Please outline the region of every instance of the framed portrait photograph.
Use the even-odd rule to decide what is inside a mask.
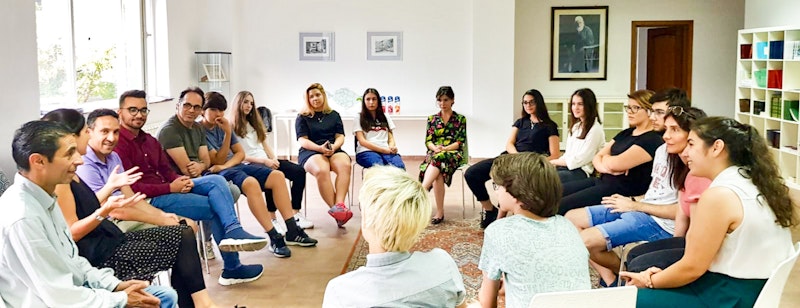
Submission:
[[[403,37],[403,32],[367,32],[367,60],[387,60],[402,61]]]
[[[226,76],[222,68],[221,64],[203,64],[204,69],[206,74],[204,81],[227,81]],[[203,80],[203,78],[200,79]]]
[[[607,56],[608,6],[596,6],[594,7],[552,7],[551,22],[551,80],[607,80]]]
[[[299,35],[299,61],[335,61],[335,36],[333,32],[301,32]]]

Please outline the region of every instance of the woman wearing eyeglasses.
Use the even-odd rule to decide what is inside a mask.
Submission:
[[[452,181],[452,176],[458,167],[465,163],[464,149],[467,136],[466,125],[466,118],[451,109],[454,103],[454,92],[450,86],[441,86],[436,93],[436,102],[441,111],[428,117],[427,123],[425,144],[428,150],[425,159],[420,166],[419,178],[424,188],[428,190],[433,189],[437,208],[436,214],[432,219],[432,224],[438,224],[444,221],[444,207],[445,185],[449,186]]]
[[[550,117],[542,95],[537,89],[530,89],[524,93],[521,102],[523,109],[521,113],[521,117],[514,122],[511,129],[511,134],[507,142],[505,151],[500,155],[524,152],[533,152],[546,155],[548,160],[554,160],[560,157],[558,126]],[[498,217],[498,210],[491,202],[484,183],[490,179],[490,172],[494,158],[481,161],[467,169],[464,175],[467,183],[475,196],[482,206],[485,213],[480,225],[484,229]]]
[[[336,221],[338,226],[341,227],[352,218],[353,214],[344,202],[350,184],[351,170],[351,163],[349,155],[341,149],[344,143],[344,129],[340,115],[328,105],[326,92],[320,83],[312,83],[305,92],[305,105],[297,117],[295,126],[296,126],[297,139],[300,145],[298,160],[299,165],[316,178],[320,194],[325,202],[330,208],[328,212]],[[331,172],[336,174],[335,183],[331,183]]]
[[[571,129],[566,144],[566,150],[560,158],[549,160],[553,165],[557,166],[558,175],[563,184],[571,181],[587,179],[594,171],[592,160],[599,150],[603,148],[605,141],[605,136],[601,121],[599,117],[596,97],[593,91],[587,88],[583,88],[575,91],[572,95],[570,101],[570,125]]]
[[[602,197],[618,194],[626,196],[640,196],[646,192],[651,181],[652,161],[656,150],[663,142],[661,135],[653,131],[653,125],[648,114],[652,104],[648,101],[655,92],[648,90],[638,90],[628,95],[628,104],[624,106],[631,127],[620,132],[595,155],[592,162],[594,167],[602,176],[564,183],[564,198],[560,201],[559,214],[563,215],[569,210],[602,203]]]
[[[789,227],[796,225],[795,206],[763,136],[753,127],[725,117],[710,117],[696,121],[691,129],[684,155],[691,175],[712,179],[711,186],[701,195],[696,207],[692,209],[692,221],[687,232],[685,254],[679,261],[664,269],[654,267],[638,273],[622,272],[620,276],[639,288],[637,298],[637,307],[667,307],[679,302],[682,307],[752,307],[771,273],[778,265],[794,253]]]

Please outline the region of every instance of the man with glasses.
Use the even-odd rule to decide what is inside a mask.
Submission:
[[[259,264],[242,265],[236,252],[244,250],[248,251],[261,249],[266,246],[268,240],[245,232],[235,214],[234,201],[224,178],[217,175],[200,176],[199,172],[193,172],[197,177],[179,176],[170,165],[170,161],[158,140],[142,130],[149,112],[144,91],[132,90],[121,94],[119,102],[119,113],[121,126],[119,143],[114,150],[119,155],[126,170],[138,166],[143,178],[131,185],[134,191],[143,193],[152,198],[150,202],[154,206],[163,210],[196,220],[212,220],[212,232],[220,250],[225,265],[218,281],[222,286],[253,281],[261,276],[264,267]],[[199,110],[200,103],[185,100],[186,92],[182,94],[177,106],[179,111],[193,111],[195,104]],[[199,138],[205,139],[202,128],[191,120],[181,133],[192,134],[200,133]],[[184,125],[181,120],[174,116],[166,122]]]

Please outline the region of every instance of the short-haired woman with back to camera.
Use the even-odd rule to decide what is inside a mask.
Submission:
[[[322,85],[318,83],[313,83],[306,89],[304,106],[297,117],[295,126],[298,140],[300,147],[298,159],[299,165],[316,178],[320,194],[326,205],[330,208],[328,212],[336,221],[339,228],[352,218],[353,214],[344,202],[350,184],[351,170],[351,163],[349,155],[341,149],[345,140],[344,128],[340,115],[329,106],[326,93]],[[331,183],[331,172],[336,174],[335,183]]]
[[[375,165],[389,165],[405,169],[405,165],[396,147],[393,132],[395,125],[391,118],[383,112],[383,108],[378,91],[373,88],[368,88],[364,93],[362,97],[362,107],[359,115],[354,122],[354,133],[356,137],[356,162],[364,168],[369,168]]]
[[[387,166],[376,166],[367,170],[359,196],[362,216],[361,233],[369,246],[366,265],[329,281],[326,289],[322,306],[328,308],[343,307],[464,307],[466,294],[461,274],[457,265],[450,255],[442,249],[436,248],[428,252],[409,252],[429,223],[431,207],[427,191],[403,170]]]
[[[490,171],[501,209],[515,215],[494,222],[484,230],[484,241],[478,267],[484,272],[479,297],[482,307],[496,307],[502,277],[505,284],[506,308],[527,307],[534,295],[538,293],[577,290],[589,290],[591,286],[588,266],[589,254],[575,227],[564,217],[556,214],[561,196],[561,184],[554,166],[542,154],[528,153],[502,155],[495,160]]]
[[[452,107],[455,103],[454,90],[449,86],[442,86],[437,91],[435,96],[440,112],[428,117],[427,123],[425,144],[427,149],[426,157],[420,166],[419,178],[424,188],[429,190],[433,187],[436,205],[436,213],[432,220],[432,224],[438,224],[444,221],[444,207],[445,185],[449,186],[452,181],[452,176],[465,159],[464,152],[465,143],[467,138],[466,124],[466,117],[455,112]]]
[[[549,161],[557,167],[558,174],[562,183],[586,179],[593,174],[594,170],[592,159],[603,147],[605,143],[605,135],[601,121],[599,117],[597,100],[593,90],[586,88],[580,88],[573,93],[570,100],[570,115],[569,119],[570,131],[567,139],[565,153],[560,157]]]
[[[694,123],[689,134],[688,144],[684,152],[691,175],[712,179],[710,186],[701,196],[691,217],[692,221],[687,232],[685,252],[681,259],[665,269],[653,267],[639,273],[621,272],[620,276],[639,288],[637,298],[637,307],[672,307],[678,303],[685,307],[752,307],[773,270],[794,253],[790,227],[796,225],[795,207],[764,137],[753,127],[725,117],[708,117]]]
[[[558,126],[550,117],[542,95],[537,89],[530,89],[523,94],[521,103],[522,107],[521,116],[512,124],[511,133],[505,148],[501,155],[525,152],[533,152],[547,155],[550,160],[556,159],[560,156]],[[484,228],[503,215],[498,215],[500,211],[492,204],[485,184],[490,178],[490,170],[494,159],[486,159],[475,164],[468,168],[464,174],[466,181],[476,198],[481,204],[485,213],[479,225]]]

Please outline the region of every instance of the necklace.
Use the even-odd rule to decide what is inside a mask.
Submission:
[[[324,119],[325,119],[327,115],[325,115],[324,113],[320,113],[323,115],[318,118],[317,119],[319,123],[322,123]]]
[[[531,128],[532,129],[534,129],[536,124],[540,122],[535,122],[532,120],[530,120]]]

